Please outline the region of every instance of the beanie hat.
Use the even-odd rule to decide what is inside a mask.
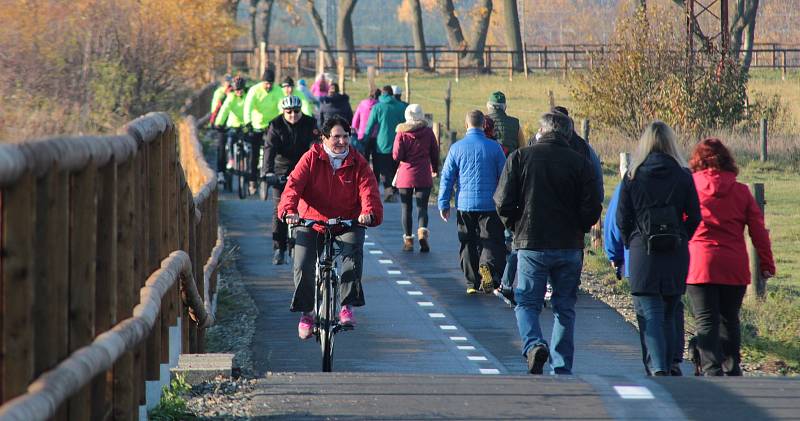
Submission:
[[[567,116],[569,116],[569,112],[568,111],[565,107],[561,106],[554,106],[552,110],[553,112],[557,112]]]
[[[266,69],[263,74],[262,79],[262,80],[267,82],[274,83],[275,75],[275,74],[274,70],[270,69]]]
[[[282,88],[284,86],[294,86],[294,82],[292,78],[289,76],[288,76],[284,78],[281,84]]]
[[[422,121],[426,118],[425,117],[422,108],[419,104],[411,104],[406,107],[404,114],[407,123]]]
[[[496,104],[505,104],[506,102],[506,98],[503,92],[499,91],[498,91],[491,93],[488,99],[488,102]]]
[[[391,88],[392,86],[393,95],[400,95],[402,94],[402,90],[400,86],[396,85],[392,85]]]

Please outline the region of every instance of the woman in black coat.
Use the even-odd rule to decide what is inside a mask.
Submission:
[[[675,134],[667,124],[656,120],[648,126],[640,139],[637,153],[628,173],[623,180],[616,217],[626,247],[630,249],[629,267],[631,292],[638,312],[645,322],[642,326],[650,362],[650,372],[656,375],[669,375],[679,330],[676,322],[678,304],[685,291],[689,260],[688,243],[701,220],[698,197],[691,174],[677,147]]]

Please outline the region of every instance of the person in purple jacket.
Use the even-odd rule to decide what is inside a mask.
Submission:
[[[396,135],[393,147],[393,159],[399,163],[395,185],[399,190],[400,200],[402,205],[401,214],[403,233],[403,251],[413,251],[412,217],[412,202],[416,202],[418,213],[418,225],[417,234],[420,246],[420,251],[424,253],[429,252],[428,214],[427,210],[429,197],[433,183],[433,176],[438,172],[439,160],[439,146],[434,134],[424,116],[423,110],[419,104],[411,104],[406,109],[404,114],[406,121],[396,126]]]

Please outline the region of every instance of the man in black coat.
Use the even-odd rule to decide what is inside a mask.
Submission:
[[[337,83],[332,83],[330,89],[330,94],[319,98],[320,104],[317,121],[318,127],[322,127],[325,121],[337,115],[349,122],[353,120],[353,111],[347,94],[339,94],[339,87]]]
[[[311,144],[318,141],[320,133],[317,127],[315,119],[302,113],[299,97],[289,96],[282,99],[282,113],[270,122],[265,137],[266,141],[264,147],[264,168],[268,178],[282,178],[284,182],[272,186],[272,195],[274,202],[274,208],[272,224],[273,244],[274,253],[273,264],[278,265],[285,263],[285,252],[287,248],[288,226],[278,218],[277,207],[285,186],[285,179],[292,171],[304,153],[309,150]]]
[[[549,361],[554,374],[571,374],[574,351],[575,304],[583,261],[584,235],[599,218],[602,207],[602,200],[596,187],[596,173],[587,159],[571,149],[568,143],[572,131],[570,118],[562,114],[550,112],[540,118],[540,140],[529,147],[517,150],[509,156],[494,197],[497,211],[506,227],[514,231],[514,246],[518,251],[518,284],[515,290],[517,324],[523,344],[523,354],[527,360],[530,374],[542,374],[544,362]],[[539,318],[549,277],[553,289],[552,302],[554,314],[554,325],[550,348],[542,336]]]

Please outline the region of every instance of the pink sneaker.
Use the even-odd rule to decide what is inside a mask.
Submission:
[[[339,313],[339,321],[341,325],[354,326],[355,324],[353,313],[349,305],[344,305],[341,309]]]
[[[298,326],[298,332],[300,339],[308,339],[313,335],[313,331],[314,319],[313,315],[309,315],[303,314],[300,319]]]

